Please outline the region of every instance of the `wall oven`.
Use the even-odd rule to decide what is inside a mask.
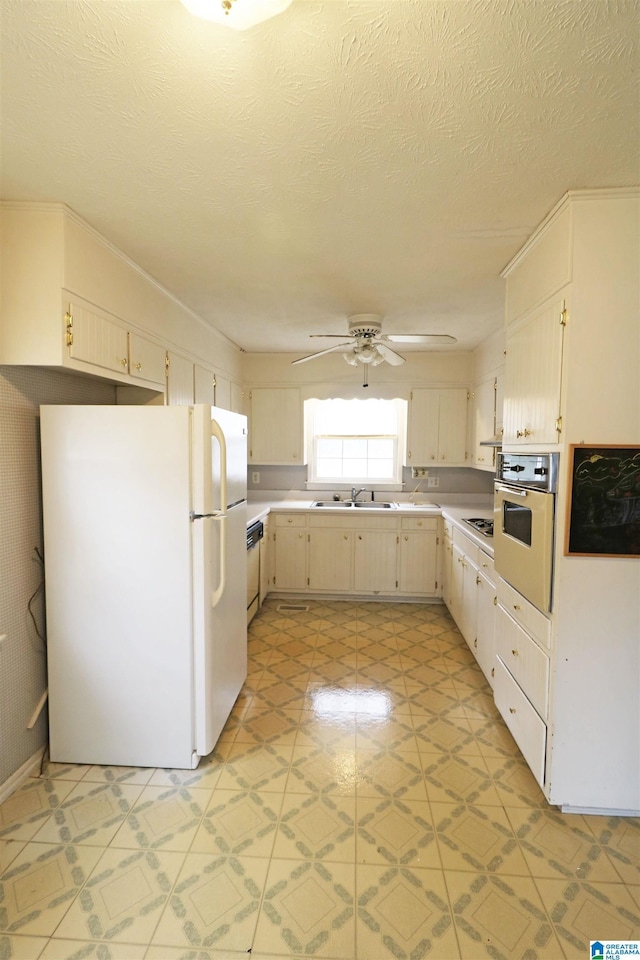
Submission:
[[[494,548],[496,572],[536,607],[545,613],[551,610],[553,565],[555,498],[558,470],[558,454],[520,454],[498,453],[494,502]]]

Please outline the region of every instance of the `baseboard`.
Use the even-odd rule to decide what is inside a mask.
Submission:
[[[0,787],[0,803],[2,803],[13,793],[30,777],[34,775],[39,775],[43,758],[46,748],[44,745],[30,758],[6,781]]]

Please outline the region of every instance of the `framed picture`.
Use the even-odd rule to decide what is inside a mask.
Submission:
[[[570,449],[568,518],[564,555],[622,557],[640,557],[640,446],[601,445],[597,446],[572,445]]]

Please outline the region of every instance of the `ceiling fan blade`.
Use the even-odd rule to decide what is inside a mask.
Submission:
[[[400,355],[383,343],[378,341],[374,341],[374,345],[378,352],[383,356],[385,361],[392,365],[400,365],[405,362],[405,358]]]
[[[347,341],[329,348],[300,358],[292,361],[292,365],[299,364],[316,358],[332,352],[340,350],[353,345],[352,341]]]
[[[344,334],[310,334],[309,336],[312,338],[341,338]]]
[[[392,335],[383,335],[382,339],[386,341],[401,343],[456,343],[456,338],[450,335],[442,334],[430,334],[418,335],[419,334],[410,335],[390,334]]]

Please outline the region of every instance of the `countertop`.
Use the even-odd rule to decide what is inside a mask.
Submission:
[[[449,520],[455,525],[472,541],[488,554],[493,556],[493,539],[480,534],[471,526],[464,522],[465,518],[476,517],[487,519],[493,519],[493,509],[483,504],[472,503],[468,504],[458,502],[454,505],[431,503],[416,504],[405,502],[399,502],[397,508],[387,510],[360,508],[350,511],[342,507],[332,507],[313,508],[314,513],[342,515],[360,514],[390,516],[409,516],[413,515],[442,516]],[[247,525],[259,520],[264,520],[270,512],[286,512],[309,511],[316,498],[269,501],[248,501],[247,506]]]

